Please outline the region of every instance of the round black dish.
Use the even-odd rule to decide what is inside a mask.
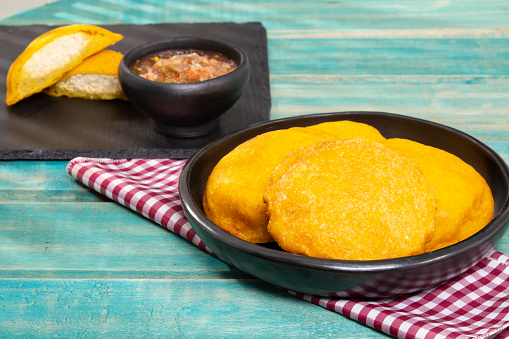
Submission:
[[[502,237],[509,225],[509,170],[503,159],[487,146],[474,138],[458,130],[432,122],[410,117],[387,113],[371,112],[344,112],[303,116],[261,123],[224,137],[208,145],[192,157],[185,166],[180,177],[179,189],[185,212],[193,228],[206,245],[224,261],[251,275],[286,289],[309,294],[356,298],[378,298],[416,292],[442,283],[466,271],[482,259]],[[370,261],[351,261],[314,258],[284,252],[275,247],[252,244],[237,238],[224,231],[207,219],[202,209],[202,199],[207,178],[218,161],[239,144],[261,133],[298,126],[307,126],[338,119],[366,123],[376,128],[387,138],[405,138],[442,149],[456,155],[472,166],[485,178],[491,189],[495,200],[495,214],[493,220],[480,231],[464,241],[430,253],[402,258]]]
[[[219,126],[219,117],[224,113],[239,99],[247,85],[250,75],[250,67],[247,55],[239,48],[217,41],[193,37],[181,37],[150,42],[137,47],[126,53],[120,63],[118,71],[118,77],[125,95],[136,108],[154,120],[156,128],[162,134],[174,137],[195,137],[207,134]],[[234,60],[238,66],[235,70],[225,75],[212,79],[200,82],[179,84],[173,83],[162,83],[145,79],[132,72],[129,68],[135,61],[149,54],[170,49],[193,49],[219,52]]]

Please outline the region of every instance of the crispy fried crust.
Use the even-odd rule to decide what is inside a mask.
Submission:
[[[86,59],[76,67],[70,71],[65,74],[62,80],[64,80],[74,75],[81,74],[98,74],[111,75],[118,76],[118,67],[123,56],[121,53],[114,51],[106,49],[94,54]]]
[[[403,139],[388,139],[384,144],[410,158],[422,171],[433,190],[436,198],[437,208],[436,231],[435,236],[425,247],[426,252],[442,248],[451,245],[467,238],[478,231],[491,221],[494,211],[494,201],[490,188],[482,176],[472,167],[456,156],[445,151],[409,140]]]
[[[351,139],[359,138],[360,137],[368,139],[379,142],[383,142],[385,139],[377,129],[367,124],[345,120],[340,121],[335,121],[322,123],[308,127],[310,129],[315,129],[323,131],[332,134],[335,138],[340,140]]]
[[[393,258],[424,253],[424,246],[434,234],[436,209],[434,196],[431,189],[419,168],[407,158],[380,143],[362,139],[341,141],[331,140],[294,151],[290,161],[282,162],[281,176],[269,185],[265,194],[270,219],[267,229],[282,248],[289,252],[316,257],[349,260],[369,260]]]

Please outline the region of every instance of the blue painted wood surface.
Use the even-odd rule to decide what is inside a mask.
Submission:
[[[0,337],[105,337],[109,338],[132,337],[291,337],[382,338],[386,336],[334,313],[288,295],[274,287],[244,274],[207,255],[186,241],[138,215],[81,186],[65,173],[66,161],[5,161],[0,163]],[[319,1],[289,0],[274,2],[211,0],[192,1],[120,0],[76,1],[62,0],[4,19],[0,24],[9,25],[88,23],[93,24],[180,22],[261,21],[268,31],[270,77],[272,96],[272,119],[304,114],[351,110],[387,111],[433,120],[465,131],[489,145],[508,162],[509,158],[509,13],[507,1]],[[509,254],[509,234],[496,248]]]

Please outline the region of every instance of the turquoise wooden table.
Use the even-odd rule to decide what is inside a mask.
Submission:
[[[204,253],[185,240],[75,182],[65,171],[67,161],[2,161],[0,168],[0,337],[105,337],[109,338],[130,337],[289,337],[380,338],[384,335],[331,312],[289,295],[266,283],[250,277]],[[1,25],[56,24],[85,23],[93,24],[185,22],[261,21],[268,31],[269,62],[272,100],[271,119],[314,113],[354,110],[388,111],[431,120],[460,129],[483,141],[509,162],[509,14],[507,1],[328,1],[289,0],[274,2],[219,0],[182,1],[128,0],[69,1],[62,0],[1,20]],[[509,234],[495,249],[509,254]]]

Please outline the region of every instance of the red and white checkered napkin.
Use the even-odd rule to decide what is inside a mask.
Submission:
[[[437,288],[429,289],[415,295],[372,301],[361,301],[320,297],[289,292],[303,299],[343,315],[378,330],[398,338],[509,338],[509,257],[501,253],[494,251],[470,270]],[[158,223],[185,238],[206,251],[211,252],[196,234],[185,217],[178,192],[178,183],[179,175],[186,161],[167,159],[143,159],[123,160],[76,158],[68,164],[67,171],[76,179],[92,189]]]

